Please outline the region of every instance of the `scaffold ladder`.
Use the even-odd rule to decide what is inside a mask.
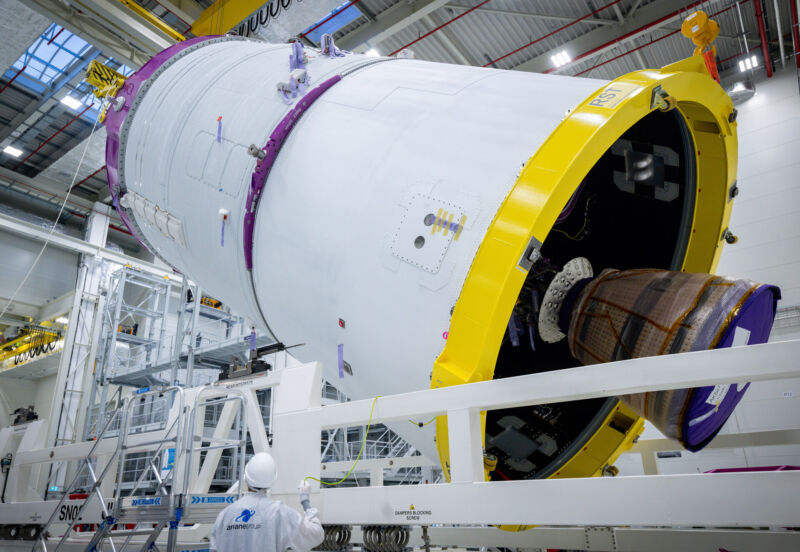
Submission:
[[[99,445],[108,432],[112,430],[116,422],[120,421],[120,431],[124,423],[126,405],[124,399],[119,407],[113,411],[105,425],[79,467],[73,480],[64,490],[63,495],[42,529],[33,550],[39,545],[42,552],[48,552],[46,543],[47,531],[53,524],[63,504],[82,482],[85,471],[88,477],[89,487],[88,495],[80,506],[75,516],[77,521],[92,499],[96,497],[99,501],[104,518],[110,516],[106,505],[106,501],[100,490],[100,486],[120,452],[119,439],[118,445],[101,472],[97,474],[92,460]],[[55,547],[54,552],[59,552],[74,528],[70,525]]]
[[[87,552],[103,551],[103,545],[107,540],[114,552],[125,552],[132,544],[140,551],[159,551],[156,541],[164,530],[168,529],[165,552],[174,552],[177,546],[178,528],[182,523],[192,523],[185,514],[187,502],[191,501],[191,486],[200,462],[199,454],[205,450],[206,457],[219,455],[225,449],[233,449],[235,459],[239,465],[238,497],[241,493],[247,439],[245,397],[241,392],[226,396],[205,398],[213,388],[204,388],[196,396],[190,412],[185,407],[183,391],[179,386],[143,393],[141,397],[156,393],[164,394],[174,392],[178,405],[178,414],[161,439],[147,442],[128,443],[130,411],[137,399],[131,401],[125,417],[125,425],[120,431],[119,462],[118,474],[122,473],[125,457],[129,450],[140,450],[149,446],[156,446],[152,455],[148,458],[147,465],[126,497],[122,497],[122,476],[117,477],[113,510],[106,517],[86,548]],[[203,435],[203,423],[198,424],[198,409],[221,405],[227,407],[230,402],[232,429],[229,424],[224,434]],[[136,494],[146,481],[155,483],[153,491],[145,495]],[[113,530],[114,525],[134,524],[134,529]],[[118,548],[113,539],[125,539]],[[228,434],[231,430],[239,437],[232,440]],[[132,538],[138,536],[147,538],[133,543]]]
[[[101,551],[106,539],[114,552],[124,552],[132,542],[133,537],[146,536],[144,543],[136,543],[140,550],[158,550],[155,542],[165,527],[169,526],[168,550],[173,550],[177,535],[177,528],[181,519],[183,491],[175,474],[183,450],[186,429],[184,422],[186,413],[184,392],[182,388],[175,386],[140,393],[128,403],[119,436],[119,453],[114,505],[111,512],[107,514],[87,546],[87,552]],[[129,437],[133,406],[146,403],[148,397],[155,395],[159,397],[170,396],[178,403],[178,412],[173,421],[158,440],[130,443]],[[142,450],[154,450],[147,459],[147,465],[136,481],[127,498],[122,497],[124,462],[129,453]],[[136,493],[145,482],[155,482],[155,496],[137,497]],[[113,530],[116,524],[136,524],[132,530]],[[120,548],[116,547],[114,539],[125,538]],[[147,509],[136,508],[140,503],[155,506]],[[149,527],[139,527],[144,523]],[[161,463],[167,467],[160,468]]]

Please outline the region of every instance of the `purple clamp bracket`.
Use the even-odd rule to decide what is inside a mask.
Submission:
[[[252,146],[250,152],[259,159],[251,178],[251,184],[248,192],[244,222],[243,243],[246,267],[248,271],[252,271],[253,239],[257,206],[268,176],[277,158],[279,151],[297,122],[313,103],[326,91],[341,80],[341,76],[337,75],[325,81],[305,95],[287,114],[274,129],[264,147],[260,150]]]
[[[310,77],[306,69],[294,69],[291,74],[288,82],[282,82],[277,84],[277,88],[283,100],[287,105],[291,105],[295,97],[305,95],[310,83]]]
[[[332,35],[328,34],[323,34],[320,39],[320,45],[321,53],[330,57],[331,58],[339,57],[343,57],[350,52],[343,51],[336,47]]]
[[[292,43],[292,51],[289,60],[290,71],[294,71],[296,69],[306,69],[306,63],[308,62],[308,58],[306,54],[302,43],[296,41]]]
[[[291,105],[294,98],[305,95],[311,80],[306,67],[308,60],[307,55],[303,46],[299,41],[294,41],[291,46],[291,53],[289,57],[289,65],[290,73],[288,82],[281,82],[277,83],[277,89],[283,100],[287,105]]]

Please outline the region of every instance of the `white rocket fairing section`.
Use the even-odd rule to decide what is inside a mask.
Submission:
[[[152,251],[240,313],[256,321],[292,350],[301,361],[322,360],[327,378],[353,399],[429,388],[434,363],[457,330],[451,324],[455,306],[464,299],[468,275],[485,280],[476,270],[481,246],[515,254],[506,282],[525,276],[546,238],[520,226],[537,219],[535,206],[546,203],[549,224],[593,219],[594,237],[564,243],[565,261],[588,247],[597,253],[592,263],[615,262],[622,247],[628,249],[633,267],[643,262],[679,269],[690,245],[697,175],[690,110],[662,114],[667,94],[649,92],[662,76],[642,74],[639,81],[607,87],[603,81],[431,63],[409,59],[372,58],[338,51],[329,43],[322,51],[232,37],[202,38],[176,45],[155,58],[124,85],[107,117],[109,180],[124,219]],[[645,140],[644,155],[661,156],[662,181],[614,184],[620,171]],[[468,294],[473,307],[459,310],[465,324],[482,325],[502,295],[500,339],[516,294]],[[435,458],[434,425],[392,427],[427,455]],[[581,165],[583,157],[594,159],[557,194],[534,187],[559,172],[559,164]],[[531,156],[559,143],[551,136],[565,119],[584,133],[531,165]],[[541,174],[528,188],[516,186],[525,165]],[[701,256],[708,270],[715,256],[715,234]],[[619,227],[623,206],[631,216],[630,235]],[[647,254],[637,241],[649,231],[655,236]],[[526,209],[531,215],[508,218],[506,209]],[[577,201],[557,217],[583,178],[584,184],[572,199]],[[666,193],[642,193],[643,185],[665,188]],[[548,365],[525,359],[525,372]],[[609,124],[626,106],[633,114]],[[528,248],[515,253],[517,234]],[[602,154],[607,162],[587,172]],[[596,195],[584,202],[581,189]],[[721,171],[725,185],[733,176]]]

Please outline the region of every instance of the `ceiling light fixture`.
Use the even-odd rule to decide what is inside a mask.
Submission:
[[[566,51],[567,50],[563,50],[551,56],[551,60],[555,67],[561,67],[572,61],[572,59]]]
[[[63,317],[63,316],[55,319],[55,322],[59,324],[67,324],[69,321],[67,317]]]
[[[741,72],[755,68],[759,66],[758,58],[756,56],[752,56],[749,58],[745,58],[744,60],[740,60],[738,64]]]
[[[9,145],[5,147],[3,151],[7,154],[12,156],[16,158],[18,158],[23,152],[22,150]]]
[[[380,57],[380,53],[377,49],[373,48],[371,48],[364,53],[368,57]]]
[[[81,101],[73,97],[68,95],[60,100],[63,104],[72,109],[77,109],[83,106]]]

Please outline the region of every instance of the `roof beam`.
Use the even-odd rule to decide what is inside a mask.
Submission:
[[[66,184],[47,180],[30,178],[0,165],[0,182],[1,182],[25,193],[37,196],[50,202],[59,207],[66,196]],[[71,194],[67,202],[67,207],[72,210],[77,211],[83,214],[87,214],[93,211],[94,202],[83,199],[75,195]]]
[[[573,58],[572,62],[553,70],[549,51],[512,68],[516,70],[535,72],[551,72],[560,73],[577,63],[585,62],[613,49],[620,45],[664,26],[689,14],[694,7],[702,3],[706,5],[719,3],[721,0],[707,0],[703,2],[693,2],[684,9],[676,10],[674,4],[670,2],[653,2],[638,9],[633,15],[626,18],[624,24],[618,24],[614,27],[606,26],[591,31],[563,44],[559,47],[567,50]]]
[[[122,35],[118,36],[111,35],[110,30],[91,18],[58,0],[18,0],[28,7],[46,16],[58,24],[101,50],[107,55],[123,62],[131,68],[138,69],[160,50],[151,50],[143,44],[139,44],[128,37]]]
[[[81,239],[55,232],[51,233],[47,230],[36,225],[21,221],[13,217],[0,213],[0,229],[42,242],[47,241],[49,245],[67,251],[98,256],[111,262],[123,265],[129,264],[133,267],[157,276],[179,279],[173,271],[156,265],[106,248],[91,244]],[[38,310],[33,316],[38,314]]]
[[[7,310],[6,314],[32,319],[36,318],[40,310],[39,306],[23,302],[15,298]],[[4,305],[10,303],[10,298],[0,296],[0,304]],[[1,323],[7,324],[12,321],[6,321]]]
[[[417,0],[409,2],[402,2],[375,16],[374,21],[361,26],[337,40],[337,44],[345,49],[361,52],[373,47],[447,4],[451,0]]]
[[[362,15],[370,21],[374,21],[375,17],[375,15],[370,9],[359,3],[355,5],[356,7]]]
[[[50,320],[67,313],[70,311],[74,298],[75,290],[71,290],[65,294],[43,305],[39,310],[35,318],[36,322],[42,322]]]
[[[157,0],[158,3],[186,23],[190,24],[202,14],[203,10],[202,6],[193,0]]]
[[[119,3],[107,0],[69,0],[83,12],[90,15],[103,25],[124,36],[129,37],[136,42],[141,44],[154,53],[159,52],[176,42],[171,38],[167,36],[161,31],[138,18],[133,16],[132,12],[126,9]]]
[[[565,22],[573,21],[576,18],[565,16],[561,16],[518,11],[514,10],[510,10],[480,7],[476,10],[484,13],[517,17]],[[588,24],[608,26],[614,26],[618,23],[612,20],[595,17],[578,22],[582,24]],[[448,9],[459,11],[466,11],[473,8],[469,6],[453,5],[449,5]]]
[[[643,69],[647,68],[647,64],[640,50],[636,50],[634,54],[639,64],[639,68]],[[621,24],[625,22],[625,17],[622,12],[618,4],[614,4],[613,9],[618,18],[618,19]]]
[[[467,53],[457,36],[452,33],[446,28],[441,28],[436,37],[444,46],[447,51],[456,59],[457,63],[464,65],[470,65],[474,66],[479,65],[476,61],[467,57]],[[434,15],[424,17],[423,21],[432,29],[440,26],[444,22],[437,22]]]

